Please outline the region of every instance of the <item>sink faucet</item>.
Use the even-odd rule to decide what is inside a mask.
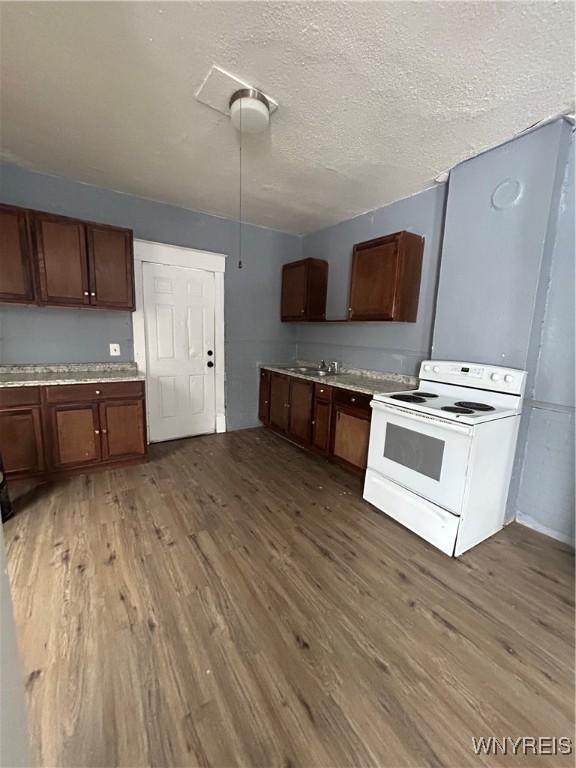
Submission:
[[[329,372],[335,375],[339,374],[340,372],[340,367],[341,365],[339,361],[333,361],[329,364],[328,368]]]
[[[324,359],[322,359],[319,364],[318,366],[318,370],[320,371],[324,371],[328,369],[328,368]]]

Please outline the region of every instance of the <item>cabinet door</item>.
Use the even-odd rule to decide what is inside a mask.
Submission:
[[[97,463],[101,458],[101,440],[97,404],[70,405],[54,406],[50,408],[50,419],[52,435],[52,462],[56,468],[62,468]]]
[[[359,469],[365,469],[367,465],[370,427],[370,420],[364,416],[356,414],[351,411],[344,410],[337,408],[335,412],[335,422],[332,454],[336,457]]]
[[[265,425],[269,425],[270,413],[270,372],[266,370],[261,370],[260,375],[259,404],[259,420]]]
[[[290,320],[299,320],[303,319],[306,313],[307,292],[308,280],[308,265],[306,261],[301,261],[284,265],[282,273],[282,287],[281,318],[283,321]]]
[[[312,430],[312,410],[314,383],[296,378],[292,378],[290,384],[289,432],[290,436],[303,443],[310,443]]]
[[[34,303],[35,302],[28,220],[28,216],[25,210],[9,206],[0,205],[0,302]]]
[[[133,243],[131,231],[112,227],[86,224],[90,282],[90,303],[95,306],[133,311],[135,307],[134,296],[134,278]]]
[[[110,460],[142,456],[146,454],[146,441],[145,432],[144,409],[142,400],[134,400],[130,401],[106,402],[100,405],[100,421],[102,437],[102,459]]]
[[[36,474],[44,471],[44,454],[40,413],[40,407],[25,408],[0,411],[0,452],[8,477],[22,477]]]
[[[380,242],[372,244],[368,243],[355,246],[353,257],[350,295],[349,320],[392,320],[394,316],[395,295],[397,282],[398,262],[398,242],[396,237],[382,238]]]
[[[283,432],[287,431],[289,416],[290,378],[282,374],[272,372],[270,383],[270,425]]]
[[[330,429],[331,413],[332,407],[330,402],[316,399],[314,405],[312,441],[315,448],[323,452],[327,452],[329,448]]]
[[[85,237],[85,225],[81,222],[67,218],[34,213],[34,230],[38,255],[41,300],[45,303],[67,306],[82,306],[90,303]]]

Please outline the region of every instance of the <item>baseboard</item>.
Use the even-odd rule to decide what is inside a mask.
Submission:
[[[529,516],[517,516],[515,522],[525,526],[561,542],[567,544],[573,548],[575,547],[575,543],[574,538],[546,526],[540,523]]]

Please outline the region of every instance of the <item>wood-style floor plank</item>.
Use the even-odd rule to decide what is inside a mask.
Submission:
[[[473,755],[471,736],[572,736],[574,725],[574,633],[573,552],[568,547],[514,524],[457,560],[448,558],[361,500],[361,480],[261,429],[154,445],[147,464],[63,480],[28,493],[17,516],[5,525],[12,587],[34,747],[40,766],[164,766],[316,768],[510,765],[510,758]],[[572,765],[572,757],[512,757],[521,765]]]

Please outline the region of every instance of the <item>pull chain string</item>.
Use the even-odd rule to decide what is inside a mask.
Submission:
[[[242,135],[242,102],[240,102],[240,120],[239,143],[239,249],[238,268],[243,269],[242,252],[242,178]]]

